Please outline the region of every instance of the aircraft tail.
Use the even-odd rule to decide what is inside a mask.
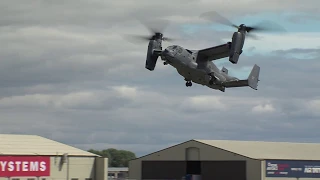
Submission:
[[[252,69],[249,75],[247,80],[248,84],[248,86],[252,88],[253,89],[257,90],[258,82],[259,80],[260,68],[259,66],[255,64]]]
[[[252,69],[248,77],[248,79],[242,80],[234,80],[226,82],[222,82],[222,85],[226,88],[242,87],[247,86],[251,87],[253,89],[257,90],[258,83],[259,79],[260,68],[259,66],[255,64]]]

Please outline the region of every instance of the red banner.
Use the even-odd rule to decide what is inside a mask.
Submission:
[[[44,156],[0,156],[0,177],[33,177],[50,176],[50,157]]]

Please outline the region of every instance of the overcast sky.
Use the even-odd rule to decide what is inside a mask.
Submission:
[[[0,3],[0,133],[36,134],[86,150],[92,148],[96,149],[115,148],[130,150],[141,156],[190,139],[219,139],[309,142],[320,142],[320,102],[319,89],[320,49],[319,0],[306,0],[302,3],[297,0],[169,0],[156,1],[144,0],[70,0],[66,1],[46,0],[7,0]],[[231,40],[234,29],[203,21],[197,17],[202,13],[215,10],[237,24],[253,24],[262,20],[272,20],[286,28],[288,32],[284,34],[270,33],[259,33],[260,40],[247,39],[244,49],[237,66],[224,59],[216,62],[219,67],[226,66],[231,74],[241,78],[246,78],[254,64],[258,64],[261,68],[258,92],[247,87],[231,89],[227,89],[225,93],[194,84],[187,88],[184,80],[172,66],[164,66],[160,59],[155,70],[151,72],[144,68],[147,48],[147,42],[133,43],[124,38],[122,34],[134,34],[149,35],[148,30],[138,22],[137,18],[163,18],[171,22],[164,32],[165,36],[184,39],[170,43],[164,42],[164,47],[174,43],[190,49],[199,49],[217,45]]]

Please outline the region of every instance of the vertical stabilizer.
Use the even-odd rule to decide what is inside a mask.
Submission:
[[[259,80],[260,68],[259,66],[255,64],[254,67],[253,67],[251,72],[248,77],[248,85],[252,88],[256,90],[257,90],[258,82]]]

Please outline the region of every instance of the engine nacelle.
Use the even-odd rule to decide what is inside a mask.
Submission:
[[[149,43],[148,47],[146,60],[145,67],[147,69],[151,71],[153,71],[155,69],[158,58],[160,54],[154,51],[161,51],[162,49],[162,37],[152,40],[150,40]]]
[[[234,32],[232,39],[231,48],[230,50],[229,61],[234,64],[237,64],[239,57],[242,52],[242,49],[244,45],[245,37],[245,32]]]

